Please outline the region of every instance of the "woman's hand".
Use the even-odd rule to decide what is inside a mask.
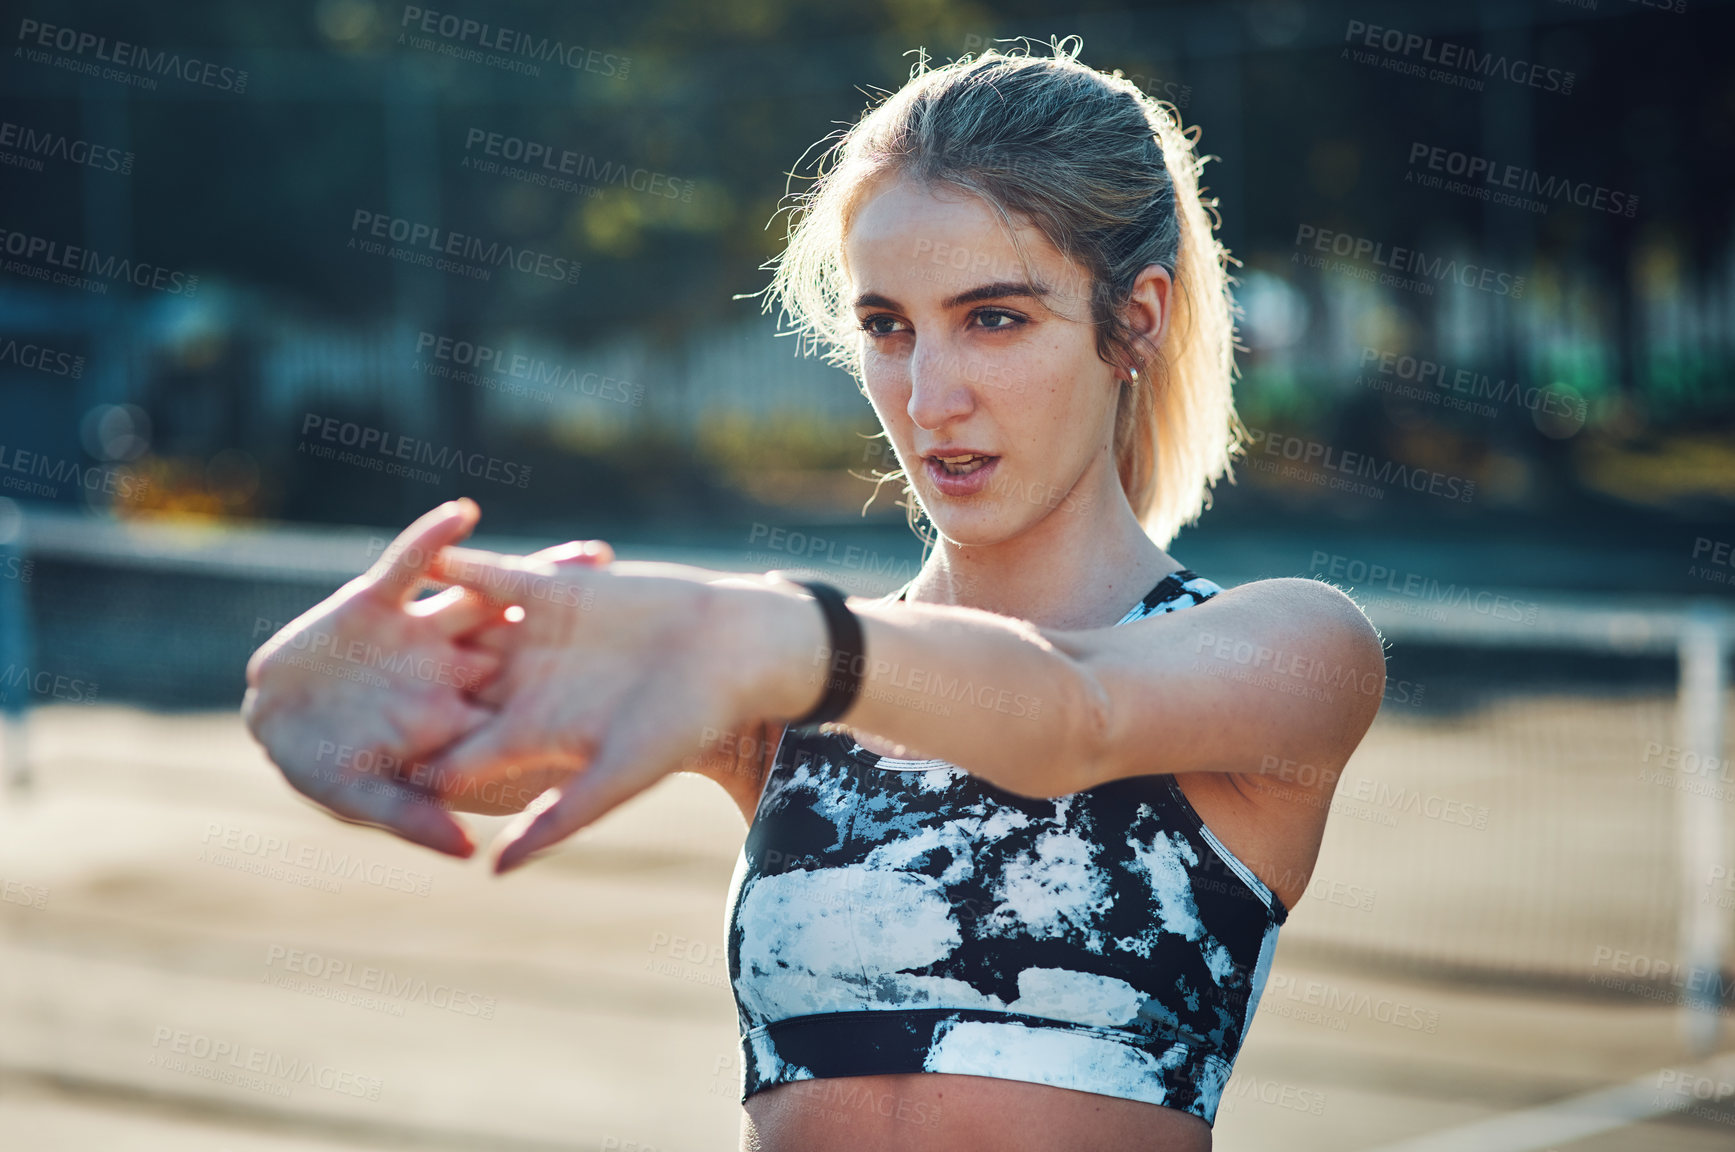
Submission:
[[[247,666],[248,689],[241,710],[248,727],[292,786],[341,819],[382,827],[410,841],[463,858],[475,851],[465,827],[444,808],[424,778],[423,758],[473,730],[491,715],[487,708],[466,696],[485,687],[501,665],[498,654],[465,646],[467,636],[500,618],[500,605],[456,587],[422,601],[411,600],[440,549],[468,537],[480,514],[474,502],[459,499],[428,512],[399,535],[374,567],[286,626],[254,653]]]
[[[513,770],[543,779],[564,775],[565,781],[530,805],[503,834],[495,871],[507,872],[703,754],[706,734],[726,733],[756,713],[778,715],[778,704],[759,691],[767,682],[753,670],[765,666],[766,645],[757,643],[752,604],[784,600],[761,581],[757,589],[718,587],[707,581],[723,574],[675,565],[614,565],[608,571],[595,567],[597,543],[587,541],[520,558],[450,547],[437,560],[431,575],[514,608],[500,630],[505,658],[497,680],[482,695],[498,712],[432,760],[434,777],[447,792],[469,780],[509,778]],[[824,639],[822,616],[807,606],[796,605],[815,645]],[[804,699],[788,708],[791,715],[812,703]]]
[[[577,768],[569,759],[556,756],[532,761],[500,761],[459,774],[444,766],[436,773],[430,765],[429,775],[439,781],[439,800],[453,810],[486,815],[514,815],[523,812],[542,792],[565,783]],[[526,564],[571,564],[592,567],[606,567],[614,558],[612,547],[602,540],[571,542],[524,556]],[[504,661],[521,630],[501,614],[492,625],[480,629],[467,640],[470,646]],[[506,699],[511,680],[496,676],[470,697],[490,711],[498,711]],[[546,583],[535,586],[546,592]],[[504,597],[498,606],[504,611]]]

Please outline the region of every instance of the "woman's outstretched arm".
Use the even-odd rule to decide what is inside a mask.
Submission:
[[[1059,796],[1131,775],[1198,772],[1255,773],[1273,758],[1341,769],[1378,712],[1385,683],[1383,643],[1360,609],[1342,592],[1318,581],[1276,578],[1231,589],[1189,608],[1107,628],[1071,631],[1050,629],[969,608],[852,602],[863,623],[865,657],[859,698],[842,722],[847,728],[904,746],[912,757],[946,759],[1011,792],[1034,796]],[[825,676],[835,674],[790,606],[765,600],[762,633],[778,640],[763,647],[767,698],[794,697],[798,680],[812,696]]]
[[[1234,589],[1195,607],[1113,628],[1066,632],[967,608],[851,601],[865,632],[861,692],[842,721],[848,728],[960,766],[1009,791],[1036,796],[1062,795],[1124,776],[1171,772],[1257,772],[1266,756],[1341,768],[1377,712],[1385,678],[1379,637],[1354,604],[1333,588],[1307,580],[1272,580]],[[708,735],[800,716],[817,702],[832,671],[823,614],[803,590],[774,581],[711,583],[721,574],[673,565],[613,565],[607,570],[562,569],[455,547],[436,563],[436,576],[524,608],[503,671],[501,712],[440,757],[442,779],[499,771],[499,765],[555,757],[584,770],[510,829],[496,866],[503,871],[596,818],[698,755]]]

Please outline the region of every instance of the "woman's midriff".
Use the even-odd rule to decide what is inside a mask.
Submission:
[[[924,1073],[815,1079],[782,1084],[756,1093],[746,1101],[742,1147],[757,1152],[1058,1152],[1112,1148],[1120,1152],[1210,1152],[1212,1130],[1198,1116],[1138,1101],[1018,1081],[963,1075]]]

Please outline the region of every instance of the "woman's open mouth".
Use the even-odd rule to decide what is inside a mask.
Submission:
[[[967,454],[954,457],[933,457],[950,475],[968,475],[989,462],[992,458],[984,455],[974,454]]]
[[[924,458],[924,464],[931,482],[943,494],[949,496],[967,496],[985,489],[1000,457],[982,453],[967,452],[941,456],[931,455]]]

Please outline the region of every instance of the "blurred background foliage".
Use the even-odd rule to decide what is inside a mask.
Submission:
[[[913,0],[845,7],[809,0],[416,6],[378,2],[130,4],[67,0],[15,15],[246,69],[243,94],[164,79],[151,91],[12,56],[2,76],[5,119],[133,152],[130,175],[49,161],[38,171],[1,167],[9,228],[181,269],[200,278],[191,299],[117,285],[104,295],[0,275],[3,336],[74,349],[85,361],[76,382],[0,364],[6,443],[148,475],[147,496],[107,507],[112,512],[393,524],[460,490],[482,498],[495,528],[570,535],[576,524],[641,538],[725,532],[772,510],[786,522],[860,523],[880,456],[866,438],[878,427],[852,381],[772,338],[755,299],[785,233],[779,206],[818,156],[816,145],[906,78],[918,48],[938,63],[1007,37],[1081,34],[1087,63],[1126,74],[1198,126],[1246,310],[1239,407],[1247,424],[1474,480],[1478,498],[1462,505],[1396,490],[1380,501],[1243,468],[1212,516],[1228,527],[1306,516],[1409,532],[1452,523],[1522,532],[1728,523],[1735,472],[1735,254],[1729,159],[1735,143],[1734,11],[1704,0],[1677,14],[1627,2],[1317,3],[984,4]],[[303,421],[313,412],[525,464],[535,479],[525,487],[387,477],[307,456]],[[357,211],[387,214],[580,263],[575,284],[499,271],[486,283],[361,253],[349,247]],[[1523,295],[1506,297],[1442,281],[1430,293],[1384,288],[1300,261],[1304,227],[1450,256],[1524,278]],[[1490,78],[1480,92],[1352,59],[1359,21],[1573,73],[1571,94]],[[1414,149],[1439,148],[1638,198],[1631,216],[1555,199],[1541,212],[1420,186]],[[1413,356],[1555,396],[1583,417],[1560,418],[1514,401],[1468,412],[1377,386],[1365,350]],[[591,66],[523,73],[429,50],[416,24],[425,10],[591,49]],[[417,344],[426,334],[514,351],[572,370],[568,383],[531,398],[431,371]],[[636,191],[625,178],[563,189],[480,169],[487,133],[582,154],[594,171],[644,173],[681,195]],[[602,400],[569,382],[590,373],[632,383],[638,403]],[[868,523],[902,523],[889,490],[871,505]]]

